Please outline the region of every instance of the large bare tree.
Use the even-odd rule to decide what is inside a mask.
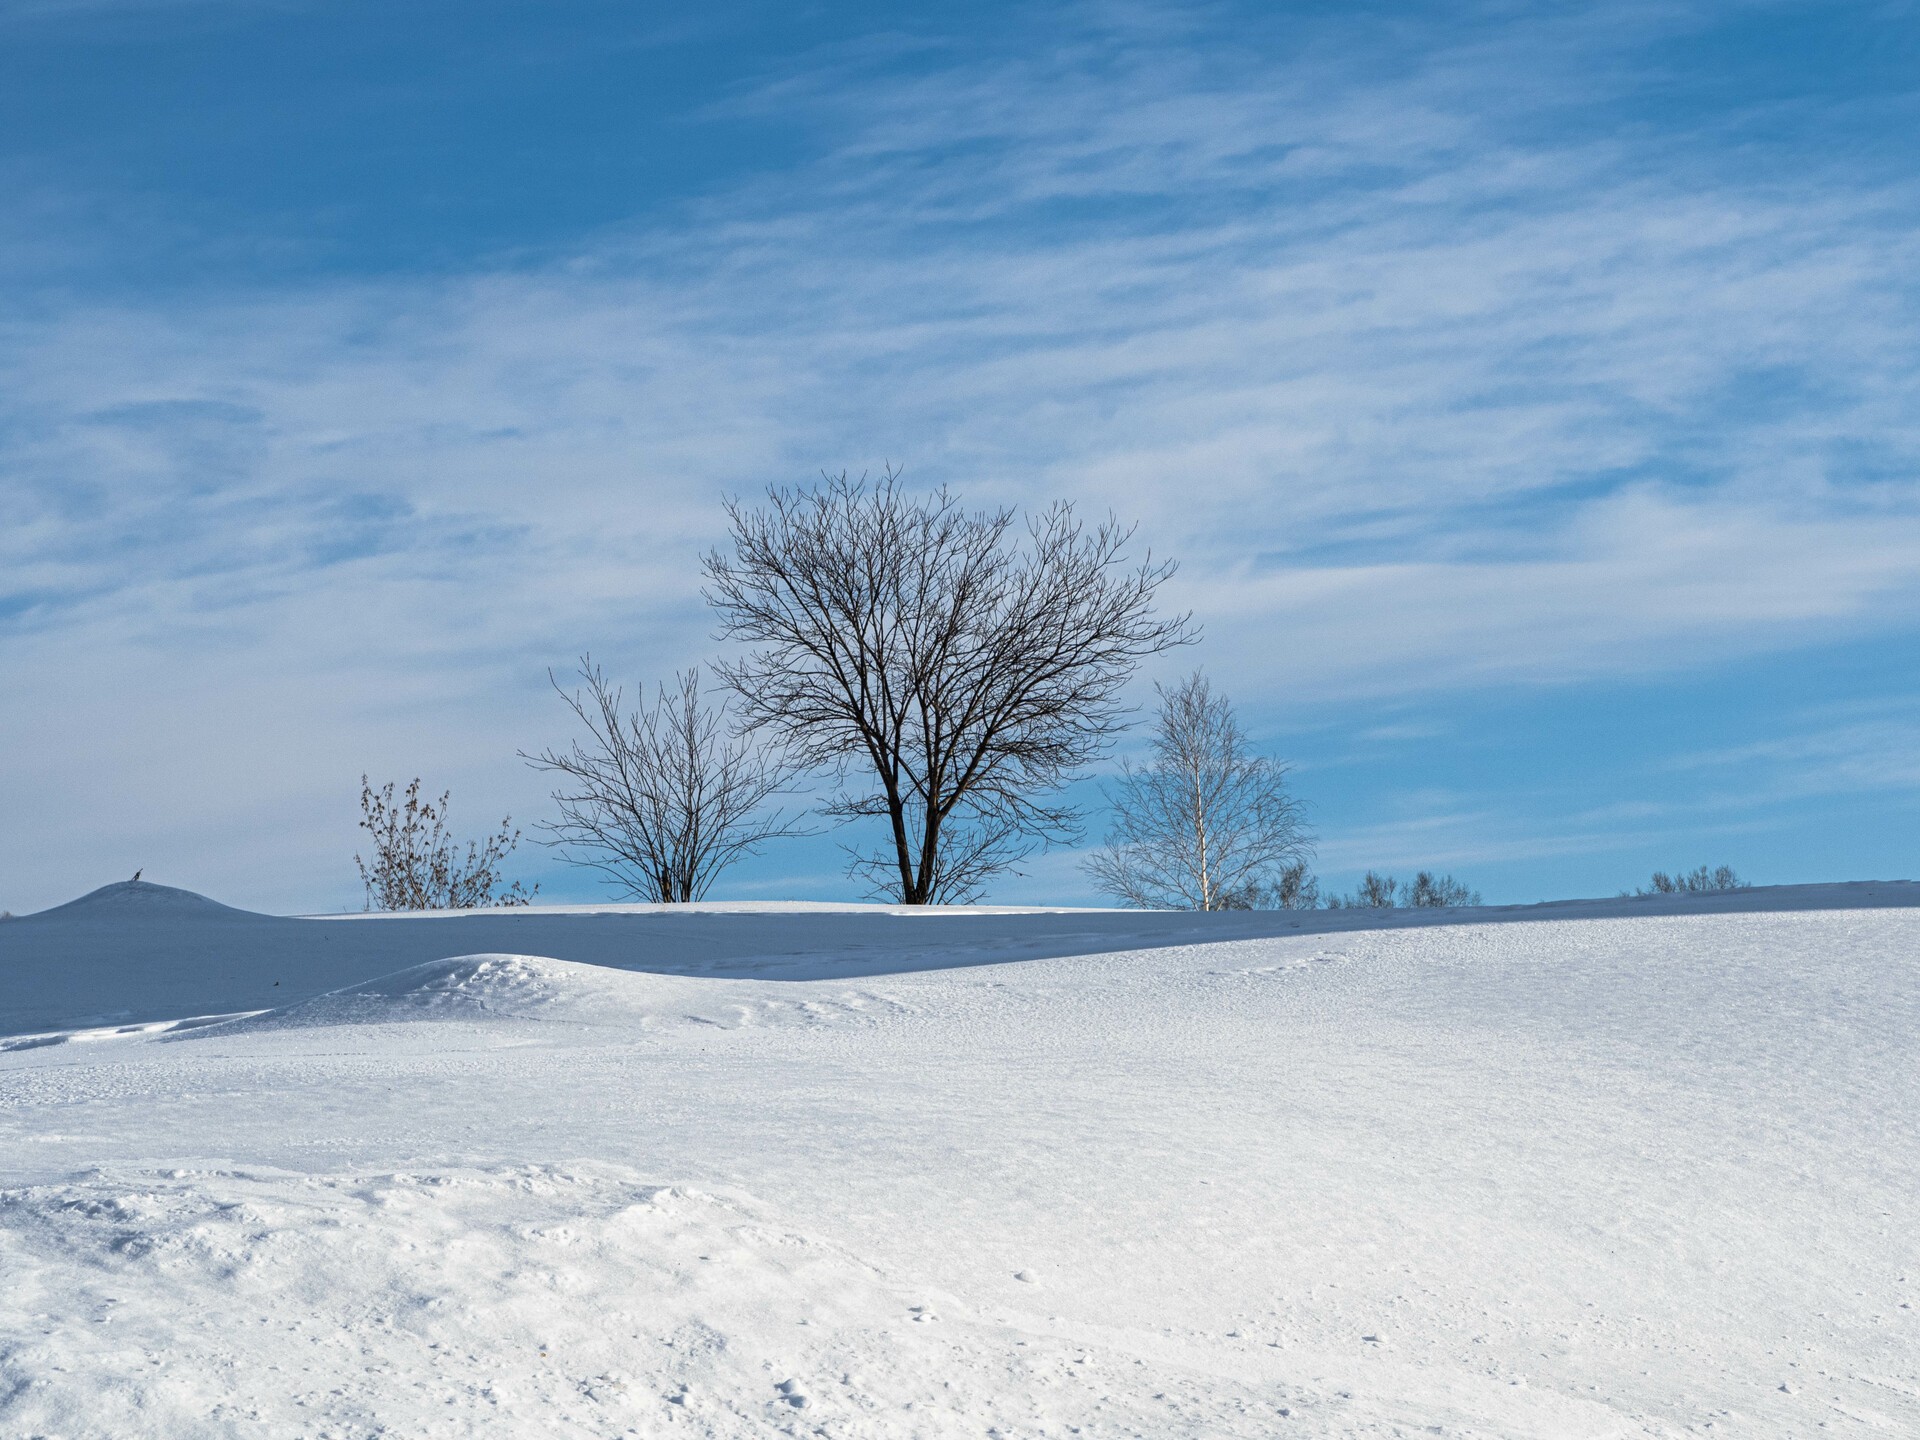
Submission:
[[[534,767],[563,777],[554,797],[561,819],[544,827],[566,859],[600,871],[627,895],[651,901],[682,903],[702,900],[721,871],[768,840],[801,832],[767,803],[780,792],[785,769],[777,757],[729,734],[725,707],[702,702],[698,667],[678,675],[675,692],[659,686],[650,705],[641,686],[634,710],[626,709],[624,695],[587,656],[579,667],[584,689],[571,691],[552,681],[588,735],[568,748],[521,755]]]
[[[1154,618],[1154,593],[1173,571],[1172,563],[1126,557],[1133,530],[1111,518],[1088,526],[1063,502],[1019,522],[1013,508],[969,512],[947,490],[910,494],[891,468],[875,481],[825,476],[819,488],[771,488],[760,506],[729,501],[732,552],[712,551],[703,562],[722,636],[752,646],[745,658],[718,666],[747,724],[780,740],[803,766],[832,769],[839,789],[825,807],[835,819],[879,818],[888,825],[888,842],[873,851],[850,850],[852,870],[904,904],[963,903],[1034,849],[1078,837],[1078,814],[1056,792],[1101,753],[1121,721],[1120,692],[1142,658],[1187,640],[1189,617]]]
[[[1161,700],[1150,760],[1142,768],[1125,764],[1119,785],[1108,796],[1114,818],[1106,845],[1087,860],[1084,869],[1101,889],[1130,905],[1148,908],[1216,910],[1266,903],[1270,891],[1284,896],[1288,871],[1310,850],[1299,803],[1288,791],[1284,765],[1253,752],[1226,696],[1215,694],[1205,676],[1198,672],[1172,688],[1157,687]]]

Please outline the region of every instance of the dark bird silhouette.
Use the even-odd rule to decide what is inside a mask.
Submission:
[[[140,881],[144,866],[140,869],[137,869],[132,879],[132,883],[137,883]]]

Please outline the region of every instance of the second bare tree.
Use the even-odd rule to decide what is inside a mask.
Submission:
[[[553,797],[562,818],[544,827],[565,858],[600,871],[629,897],[666,904],[701,900],[722,870],[770,839],[801,833],[785,814],[767,805],[781,790],[785,770],[777,757],[729,734],[725,708],[702,701],[697,667],[677,676],[677,690],[657,689],[650,705],[642,691],[629,711],[622,693],[588,657],[579,668],[584,689],[570,691],[553,683],[588,735],[566,749],[521,755],[536,768],[563,777]]]

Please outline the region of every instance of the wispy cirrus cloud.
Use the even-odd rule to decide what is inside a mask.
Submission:
[[[64,290],[15,307],[0,334],[0,462],[12,524],[0,537],[0,644],[16,673],[57,675],[63,654],[141,681],[170,719],[180,791],[153,802],[155,832],[218,808],[208,789],[256,735],[264,757],[247,782],[283,794],[291,814],[364,764],[427,767],[520,808],[538,797],[499,768],[539,722],[541,670],[589,645],[619,665],[663,671],[705,650],[696,554],[718,536],[717,494],[889,458],[983,500],[1073,499],[1142,519],[1142,538],[1185,562],[1173,601],[1196,608],[1243,704],[1333,707],[1465,687],[1646,674],[1848,634],[1907,633],[1920,621],[1920,228],[1915,177],[1794,143],[1786,181],[1737,143],[1755,115],[1735,104],[1690,127],[1637,122],[1659,43],[1707,23],[1705,10],[1648,6],[1568,19],[1495,16],[1463,25],[1328,19],[1240,32],[1199,15],[1099,8],[1027,23],[1003,45],[884,36],[806,56],[726,107],[807,134],[811,159],[715,187],[672,219],[584,234],[562,254],[475,262],[451,273],[315,277],[92,302]],[[109,793],[149,764],[112,726],[53,716],[17,691],[4,718],[38,752],[84,746],[101,775],[51,854],[83,852]],[[335,840],[303,830],[272,863],[319,862]],[[227,723],[192,723],[208,671]]]
[[[1845,795],[1864,792],[1884,795],[1920,789],[1920,704],[1910,700],[1821,707],[1775,719],[1768,727],[1775,733],[1750,743],[1682,754],[1671,761],[1673,771],[1695,775],[1733,774],[1744,782],[1750,802],[1765,798]]]

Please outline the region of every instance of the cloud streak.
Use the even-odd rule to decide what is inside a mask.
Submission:
[[[1195,608],[1249,708],[1337,707],[1469,687],[1641,675],[1869,633],[1910,633],[1920,619],[1919,193],[1909,178],[1811,162],[1784,186],[1715,134],[1647,130],[1623,119],[1649,47],[1701,20],[1686,10],[1647,8],[1584,21],[1487,23],[1455,33],[1332,21],[1246,37],[1156,10],[1091,10],[1027,27],[987,54],[890,36],[810,56],[728,107],[814,137],[802,166],[717,187],[670,222],[593,234],[556,259],[99,302],[42,294],[0,326],[0,482],[12,521],[0,538],[0,660],[35,681],[0,700],[0,718],[30,753],[98,768],[100,791],[5,761],[12,791],[71,822],[0,857],[43,900],[97,840],[114,789],[136,792],[152,844],[177,827],[263,903],[323,903],[336,893],[267,879],[266,863],[317,871],[340,840],[302,827],[259,865],[217,840],[220,789],[277,795],[286,816],[375,763],[470,788],[485,809],[538,803],[504,762],[539,736],[542,672],[588,647],[618,667],[661,674],[705,651],[695,557],[719,532],[718,494],[888,458],[983,501],[1066,497],[1142,520],[1142,538],[1184,561],[1174,603]],[[114,725],[87,717],[132,682],[131,712],[165,718],[176,785]],[[273,759],[234,773],[248,735]],[[116,686],[62,679],[75,663]]]

